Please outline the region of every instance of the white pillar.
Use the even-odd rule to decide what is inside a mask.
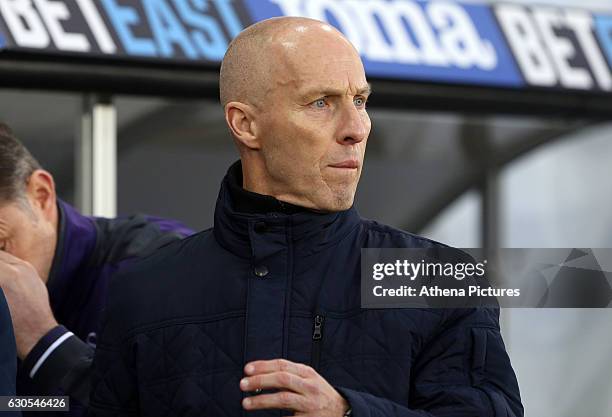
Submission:
[[[115,217],[117,213],[117,146],[117,130],[116,111],[109,96],[89,95],[84,95],[81,121],[77,143],[76,185],[77,195],[77,205],[83,214],[105,217]]]

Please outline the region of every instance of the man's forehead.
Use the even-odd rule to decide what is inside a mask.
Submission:
[[[303,97],[307,95],[324,93],[345,94],[366,94],[369,89],[361,59],[358,53],[350,43],[336,30],[321,22],[308,22],[307,25],[289,27],[277,32],[268,39],[266,50],[267,59],[261,61],[262,87],[269,92],[275,91],[284,95]]]
[[[328,89],[341,90],[349,92],[353,92],[365,90],[369,87],[363,67],[358,58],[339,60],[332,58],[328,60],[318,60],[310,62],[304,62],[293,74],[296,79],[296,87],[302,92],[314,89],[324,90]]]
[[[278,81],[282,84],[287,84],[296,90],[299,94],[303,95],[313,90],[341,90],[345,92],[366,92],[369,87],[362,64],[358,56],[337,57],[332,55],[328,56],[322,54],[314,57],[306,55],[299,59],[293,60],[290,64],[280,68]]]
[[[288,31],[270,39],[270,50],[279,55],[290,64],[297,65],[303,65],[309,62],[334,62],[335,64],[352,65],[361,65],[361,60],[359,54],[352,45],[341,33],[336,30],[324,30],[328,25],[316,25],[304,31],[294,30]]]

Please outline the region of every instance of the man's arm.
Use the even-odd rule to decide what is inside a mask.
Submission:
[[[59,325],[52,329],[40,339],[23,361],[21,369],[32,382],[38,393],[45,394],[51,394],[56,393],[58,389],[86,406],[89,400],[90,380],[90,369],[94,354],[94,348],[84,342],[63,326]]]
[[[123,271],[114,276],[110,281],[108,299],[105,310],[103,314],[101,327],[98,337],[90,378],[91,383],[90,398],[87,416],[105,417],[118,416],[138,416],[138,389],[136,377],[136,358],[131,339],[126,337],[125,327],[130,320],[130,313],[132,302],[132,297],[138,292],[132,292],[133,288],[127,289],[121,285],[129,278],[130,272]]]
[[[353,411],[352,415],[358,417],[493,417],[522,417],[524,413],[520,398],[518,384],[503,343],[498,324],[499,309],[483,309],[455,310],[444,329],[425,346],[413,365],[414,375],[410,389],[409,406],[401,405],[380,397],[346,388],[335,387],[348,401]]]
[[[20,371],[26,374],[39,394],[55,394],[59,388],[85,405],[88,401],[89,391],[88,383],[89,370],[94,350],[62,326],[58,325],[51,310],[47,288],[32,265],[8,253],[0,251],[0,286],[4,289],[11,312],[17,347],[17,354],[23,361]]]
[[[103,338],[96,349],[91,380],[91,395],[87,416],[91,417],[132,416],[138,416],[138,391],[133,359],[128,351],[117,343],[110,340],[114,337],[108,331],[102,332]]]

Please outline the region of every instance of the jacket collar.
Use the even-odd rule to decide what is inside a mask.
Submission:
[[[276,210],[275,203],[268,199],[277,200],[272,197],[255,194],[258,198],[267,200],[270,205],[269,211],[250,213],[238,210],[236,202],[236,192],[231,192],[234,164],[230,169],[222,182],[216,205],[214,219],[214,234],[219,243],[226,249],[243,258],[258,258],[270,255],[258,245],[265,238],[267,242],[274,242],[284,245],[291,243],[299,254],[306,255],[317,252],[337,242],[360,224],[360,217],[354,206],[345,211],[326,213],[319,213],[302,207],[292,206],[287,212],[283,212],[282,205]],[[244,207],[244,200],[239,206]],[[245,197],[239,195],[238,199]]]
[[[97,229],[93,219],[82,215],[70,205],[58,199],[58,237],[54,257],[47,284],[52,308],[55,313],[61,315],[60,307],[72,291],[73,286],[84,282],[86,277],[79,277],[82,267],[86,265],[96,245]]]
[[[243,188],[243,175],[241,161],[239,160],[230,166],[226,175],[228,191],[236,211],[243,213],[256,213],[263,214],[272,212],[291,214],[305,211],[309,209],[281,201],[269,195],[264,195],[249,191]]]

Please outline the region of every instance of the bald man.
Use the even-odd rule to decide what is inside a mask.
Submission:
[[[276,416],[289,414],[315,417],[370,416],[436,417],[447,416],[523,416],[523,412],[516,380],[499,331],[497,309],[361,309],[360,304],[360,249],[371,247],[437,248],[446,246],[360,217],[352,206],[371,126],[366,107],[370,90],[359,55],[341,33],[323,22],[302,18],[289,17],[266,20],[247,28],[231,43],[221,66],[220,95],[228,128],[241,156],[224,177],[215,210],[214,227],[175,244],[170,244],[140,262],[111,285],[107,314],[96,354],[91,403],[92,416]]]

